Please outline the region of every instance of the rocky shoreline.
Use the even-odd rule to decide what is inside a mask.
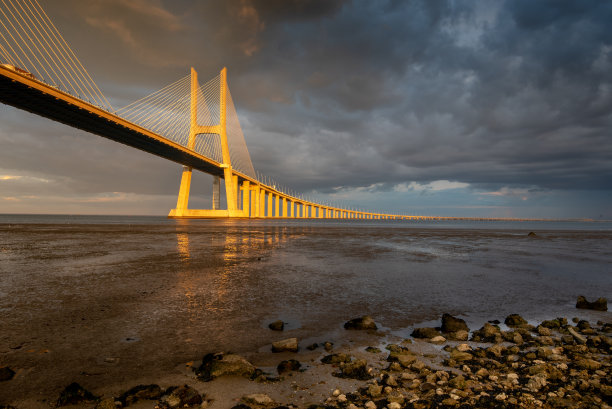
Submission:
[[[312,409],[335,408],[350,409],[455,408],[610,408],[612,404],[612,326],[610,322],[557,318],[531,325],[518,314],[506,316],[503,324],[495,320],[487,322],[479,330],[471,331],[464,320],[443,313],[439,327],[415,328],[410,337],[389,339],[370,316],[353,319],[344,324],[345,332],[357,335],[358,345],[333,345],[332,341],[300,345],[297,338],[281,339],[269,347],[271,362],[279,362],[273,367],[253,365],[257,356],[246,357],[231,353],[209,353],[198,363],[189,363],[186,384],[162,387],[158,384],[137,385],[116,396],[91,392],[75,382],[65,388],[57,399],[46,406],[56,406],[110,409],[126,407],[141,408],[208,408],[259,409],[306,408]],[[0,368],[1,386],[8,386],[15,373],[10,367]],[[26,406],[0,405],[1,409],[22,409]],[[282,322],[270,326],[271,330],[282,331]],[[597,308],[601,308],[602,302],[598,299]]]

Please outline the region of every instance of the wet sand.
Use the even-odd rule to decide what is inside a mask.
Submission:
[[[529,239],[524,230],[418,228],[408,225],[341,224],[332,226],[255,222],[216,222],[141,224],[0,224],[0,364],[16,369],[14,380],[0,383],[0,404],[12,404],[18,407],[47,407],[70,382],[78,382],[99,394],[112,395],[140,383],[158,383],[167,386],[193,381],[193,374],[186,365],[210,352],[235,351],[263,367],[274,367],[281,356],[266,351],[278,337],[266,324],[279,318],[289,323],[283,335],[299,337],[301,345],[326,341],[351,347],[342,325],[347,319],[370,313],[388,336],[407,337],[413,325],[423,325],[446,312],[463,317],[472,328],[479,328],[486,320],[517,312],[534,321],[560,316],[603,319],[573,308],[577,295],[611,297],[612,233],[605,231],[538,231],[538,239]],[[330,385],[324,384],[306,394],[329,394]],[[305,351],[299,361],[320,358]]]

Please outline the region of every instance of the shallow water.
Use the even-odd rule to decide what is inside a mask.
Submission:
[[[369,313],[382,326],[398,334],[408,334],[412,326],[437,319],[445,312],[464,317],[473,330],[492,318],[501,320],[510,313],[519,313],[533,321],[561,316],[611,321],[611,314],[574,309],[577,295],[612,298],[612,225],[608,223],[558,222],[368,222],[208,220],[178,221],[147,217],[37,216],[3,215],[0,222],[0,366],[8,365],[19,372],[13,381],[0,383],[0,404],[30,394],[53,394],[72,381],[85,378],[91,387],[133,379],[144,373],[152,376],[174,371],[178,365],[201,358],[204,353],[225,350],[244,352],[259,350],[280,336],[267,329],[267,323],[280,318],[290,323],[284,335],[322,342],[340,330],[345,320]],[[538,238],[527,238],[528,231],[536,231]]]

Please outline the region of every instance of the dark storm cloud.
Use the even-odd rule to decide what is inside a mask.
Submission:
[[[298,190],[332,191],[338,187],[363,187],[375,185],[384,190],[400,183],[452,180],[492,190],[508,187],[539,189],[612,189],[612,172],[612,3],[599,1],[408,1],[240,0],[222,1],[100,0],[90,1],[60,0],[43,5],[109,97],[121,106],[186,75],[191,65],[198,69],[202,81],[228,66],[230,85],[255,168]],[[123,153],[125,171],[132,160],[151,168],[151,174],[117,182],[115,190],[102,177],[109,156],[125,148],[107,143],[97,145],[98,153],[92,159],[88,190],[153,192],[156,182],[163,193],[176,191],[176,175],[162,176],[174,165],[157,165],[158,159],[147,161],[141,153]],[[63,156],[61,143],[45,145],[47,155],[31,166],[43,169],[53,156]],[[18,161],[5,159],[21,154],[16,143],[2,153],[2,163],[18,168]],[[57,163],[50,165],[61,176],[71,173]]]

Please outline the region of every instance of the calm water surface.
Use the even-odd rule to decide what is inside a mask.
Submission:
[[[280,318],[290,323],[286,335],[322,342],[339,330],[346,319],[370,313],[381,326],[400,334],[448,312],[465,318],[474,330],[488,320],[518,312],[533,321],[560,316],[610,320],[610,313],[587,312],[573,308],[577,295],[612,298],[612,224],[608,222],[427,222],[381,221],[371,222],[171,220],[157,217],[58,216],[0,215],[0,363],[21,370],[19,378],[10,383],[23,391],[44,390],[87,376],[89,384],[125,380],[137,373],[164,373],[207,352],[226,350],[241,352],[258,350],[279,337],[266,328],[267,323]],[[14,398],[16,393],[0,384],[0,400]],[[536,231],[538,238],[527,238],[528,231]]]

